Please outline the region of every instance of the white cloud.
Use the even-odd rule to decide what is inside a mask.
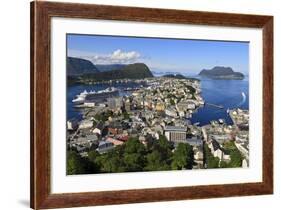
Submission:
[[[120,49],[118,49],[108,54],[100,54],[88,52],[82,52],[74,50],[68,50],[68,56],[77,57],[78,57],[90,60],[91,61],[95,64],[128,64],[133,63],[138,61],[141,57],[140,53],[135,51],[131,51],[125,52],[127,51],[123,51]]]
[[[124,51],[120,49],[117,49],[112,52],[107,54],[103,54],[99,53],[83,51],[68,49],[68,56],[75,57],[83,58],[89,60],[95,64],[130,64],[138,62],[142,62],[146,64],[151,70],[156,71],[174,71],[179,72],[188,70],[186,66],[179,66],[179,64],[175,64],[171,63],[167,60],[163,61],[153,59],[149,56],[141,55],[139,52],[135,51]]]

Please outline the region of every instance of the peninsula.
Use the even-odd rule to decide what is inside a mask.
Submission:
[[[146,64],[142,63],[136,63],[125,65],[109,65],[105,66],[105,65],[101,68],[101,65],[97,65],[97,66],[90,61],[85,59],[76,58],[68,57],[67,62],[67,70],[68,84],[92,84],[96,82],[100,82],[121,79],[142,79],[152,77],[154,76]],[[102,71],[98,70],[99,67]]]

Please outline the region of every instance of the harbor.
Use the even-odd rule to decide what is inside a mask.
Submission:
[[[215,157],[217,157],[216,167],[220,167],[221,162],[235,166],[230,159],[238,157],[229,155],[229,146],[235,144],[236,148],[246,157],[243,161],[243,167],[247,167],[249,163],[247,154],[248,136],[248,110],[227,108],[219,103],[215,103],[205,102],[202,93],[200,82],[196,80],[189,80],[154,78],[145,79],[147,85],[140,87],[128,88],[110,87],[104,87],[100,90],[86,89],[73,96],[70,102],[82,115],[81,120],[67,120],[68,136],[68,146],[78,152],[81,157],[88,158],[88,151],[95,151],[100,155],[107,154],[109,151],[117,149],[121,145],[125,145],[128,140],[134,138],[147,147],[150,141],[156,142],[161,138],[165,138],[175,150],[178,144],[183,143],[187,143],[192,146],[194,153],[194,164],[191,169],[200,169],[212,167],[204,164],[204,154],[208,151]],[[218,117],[209,121],[204,125],[202,121],[192,122],[193,116],[206,109],[212,114],[220,113],[223,117]],[[219,148],[219,154],[215,152]],[[236,102],[241,104],[241,100]],[[242,100],[245,101],[243,96]]]

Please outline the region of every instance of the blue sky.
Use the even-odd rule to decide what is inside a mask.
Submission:
[[[139,62],[143,62],[147,64],[149,68],[153,71],[163,72],[167,71],[172,72],[179,72],[192,75],[198,73],[203,69],[210,69],[216,66],[225,66],[232,67],[234,71],[242,72],[248,75],[249,63],[249,43],[243,42],[210,41],[204,40],[192,40],[172,39],[150,38],[127,37],[111,36],[79,35],[69,34],[67,36],[67,52],[68,56],[84,58],[90,60],[95,64],[109,64],[120,63],[127,64]]]

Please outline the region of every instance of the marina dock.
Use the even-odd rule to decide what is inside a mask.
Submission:
[[[211,106],[221,109],[225,108],[221,105],[218,105],[210,103],[205,102],[207,103],[204,104]]]

